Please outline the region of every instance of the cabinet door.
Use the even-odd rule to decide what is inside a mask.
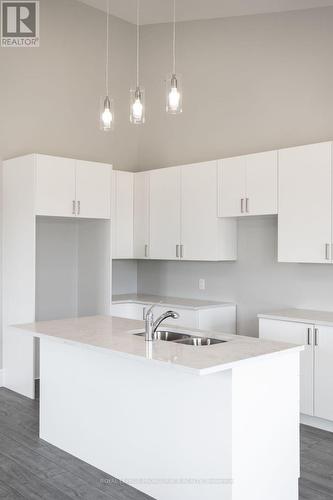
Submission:
[[[75,160],[57,157],[42,155],[37,155],[36,170],[36,215],[71,217],[75,216],[74,204],[76,199],[75,178],[75,170],[76,164]]]
[[[278,232],[278,260],[284,262],[295,262],[326,263],[331,261],[330,249],[331,237],[331,143],[323,143],[287,149],[279,151],[279,209]]]
[[[130,319],[139,320],[144,320],[144,312],[147,307],[146,305],[129,302],[127,303],[112,304],[111,311],[112,316],[117,316]]]
[[[110,218],[111,200],[111,169],[110,165],[85,161],[77,161],[76,166],[76,184],[77,216],[84,218],[106,219]]]
[[[246,156],[219,160],[218,175],[218,182],[219,190],[218,194],[219,198],[218,215],[220,217],[232,217],[245,215],[245,209],[246,187],[245,183],[246,177]]]
[[[246,211],[248,215],[255,215],[276,214],[278,209],[277,196],[277,151],[272,151],[256,154],[248,155],[246,159]]]
[[[133,210],[133,191],[134,175],[132,172],[118,171],[113,171],[112,218],[112,236],[113,259],[128,259],[133,258]]]
[[[333,358],[333,328],[331,327],[320,326],[316,328],[317,345],[315,347],[315,370],[314,413],[316,417],[318,417],[329,420],[333,420],[333,366],[332,362]]]
[[[140,259],[149,258],[149,172],[134,173],[134,258]]]
[[[174,260],[179,258],[180,254],[179,245],[180,247],[180,168],[176,167],[168,168],[150,171],[150,258],[155,259]]]
[[[306,349],[300,353],[300,410],[302,414],[313,415],[313,409],[314,405],[313,396],[314,382],[313,375],[314,371],[313,352],[313,325],[309,324],[283,321],[260,319],[259,326],[259,336],[264,339],[304,345]]]
[[[216,260],[218,256],[219,223],[224,222],[217,218],[217,162],[213,161],[192,165],[181,166],[181,257],[187,260]]]

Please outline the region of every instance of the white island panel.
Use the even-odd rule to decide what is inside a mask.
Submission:
[[[201,377],[197,373],[170,369],[171,363],[151,363],[154,347],[141,340],[146,349],[146,357],[120,356],[117,352],[96,350],[60,339],[41,337],[41,383],[40,434],[41,438],[127,483],[158,500],[242,500],[246,498],[258,500],[297,500],[299,468],[299,386],[299,353],[297,349],[289,349],[274,356],[260,357],[253,363],[240,363],[233,368]],[[189,353],[194,350],[189,345]]]
[[[41,339],[40,438],[64,450],[159,500],[227,500],[232,498],[231,469],[231,370],[203,377],[136,360],[103,353],[47,339]]]

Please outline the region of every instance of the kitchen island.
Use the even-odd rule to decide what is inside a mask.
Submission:
[[[195,346],[177,342],[158,341],[148,342],[138,334],[144,330],[144,322],[109,316],[90,317],[33,323],[10,328],[15,338],[31,336],[40,338],[40,437],[45,440],[159,500],[297,500],[299,469],[299,353],[302,347],[259,339],[175,328],[178,333],[212,337],[223,342],[205,346]]]

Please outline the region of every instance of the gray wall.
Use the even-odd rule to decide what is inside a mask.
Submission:
[[[105,68],[105,16],[102,12],[75,0],[41,0],[40,48],[22,49],[0,48],[0,107],[1,111],[0,130],[0,158],[5,159],[23,154],[34,152],[100,161],[112,162],[117,169],[135,169],[137,162],[138,130],[129,124],[129,87],[135,83],[135,27],[111,16],[110,37],[110,80],[116,105],[116,129],[111,135],[100,132],[98,119],[100,98],[105,94],[104,76]]]
[[[40,48],[0,48],[0,161],[16,156],[34,152],[113,163],[115,168],[129,170],[136,168],[138,153],[138,129],[129,124],[129,88],[135,84],[135,27],[114,17],[110,17],[110,71],[111,93],[115,100],[116,128],[112,134],[105,134],[99,130],[99,115],[100,97],[105,95],[104,75],[105,69],[105,15],[101,12],[75,0],[40,0],[41,17],[40,24]],[[0,332],[0,361],[1,357],[1,336]]]
[[[37,152],[111,162],[119,169],[145,169],[210,159],[292,145],[332,139],[333,121],[333,29],[333,8],[197,22],[179,23],[177,36],[178,68],[183,75],[184,93],[184,114],[177,117],[166,117],[164,110],[165,89],[162,80],[171,68],[171,25],[145,26],[142,31],[142,81],[147,93],[147,124],[138,130],[128,124],[128,90],[135,80],[135,27],[118,19],[111,19],[111,81],[116,102],[117,127],[113,134],[103,134],[97,129],[99,97],[104,93],[104,39],[105,19],[102,13],[74,0],[41,0],[41,47],[37,49],[0,49],[1,78],[0,83],[0,158],[4,159],[29,152]],[[139,262],[137,271],[135,262],[116,262],[114,266],[114,293],[136,291],[137,281],[139,290],[237,301],[239,308],[239,330],[244,333],[256,334],[256,311],[284,305],[328,308],[333,310],[331,266],[277,264],[275,255],[276,241],[276,222],[274,218],[241,220],[240,225],[240,259],[235,263],[203,263]],[[203,276],[207,279],[207,292],[199,292],[197,280]]]
[[[147,92],[147,124],[140,131],[139,156],[140,169],[155,168],[327,140],[333,138],[333,29],[333,7],[313,10],[196,22],[180,23],[178,27],[178,68],[183,76],[184,96],[183,115],[167,117],[164,111],[164,89],[161,78],[170,71],[170,53],[171,25],[146,26],[143,33],[144,82]],[[238,306],[238,332],[245,334],[257,335],[257,312],[286,306],[328,309],[333,310],[333,266],[290,264],[278,264],[276,255],[277,223],[275,217],[242,219],[239,224],[239,260],[234,263],[138,262],[138,289],[147,292],[235,301]],[[207,291],[201,292],[198,288],[198,278],[206,278]]]
[[[183,75],[184,98],[183,107],[184,111],[181,116],[165,116],[165,93],[163,79],[171,67],[171,25],[152,25],[144,27],[142,39],[143,81],[147,96],[147,122],[140,132],[139,157],[140,169],[153,168],[212,159],[300,144],[332,139],[333,93],[333,66],[331,62],[333,54],[333,7],[277,14],[261,15],[193,22],[179,23],[177,34],[178,71]]]
[[[329,310],[333,310],[333,265],[289,264],[277,263],[277,217],[273,216],[244,218],[239,221],[239,253],[237,262],[180,262],[138,261],[138,286],[139,292],[206,299],[232,301],[238,305],[238,333],[255,336],[258,330],[257,313],[283,307],[299,307]],[[206,291],[199,290],[199,278],[206,279]]]
[[[112,273],[112,292],[115,296],[116,294],[133,293],[137,293],[138,288],[137,286],[138,276],[137,274],[138,270],[137,261],[133,260],[113,260]]]

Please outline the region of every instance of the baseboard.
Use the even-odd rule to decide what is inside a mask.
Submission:
[[[316,417],[301,414],[300,419],[301,424],[307,425],[309,426],[318,428],[326,431],[333,432],[333,422],[323,419]]]
[[[4,370],[2,369],[0,369],[0,387],[3,387],[4,379]]]

